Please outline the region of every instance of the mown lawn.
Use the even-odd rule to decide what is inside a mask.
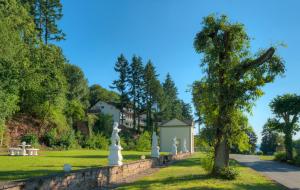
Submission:
[[[72,150],[68,151],[42,151],[39,156],[34,157],[24,156],[8,156],[2,152],[0,156],[0,180],[3,181],[21,179],[37,176],[41,176],[55,173],[62,172],[64,164],[71,164],[73,170],[75,170],[93,167],[104,166],[108,164],[108,151],[94,150]],[[122,151],[124,162],[128,162],[140,159],[141,155],[149,155],[149,152],[126,151]]]
[[[134,183],[122,186],[117,189],[120,190],[137,190],[135,189],[152,190],[158,189],[161,190],[166,189],[170,190],[174,189],[187,190],[226,190],[230,189],[235,190],[279,190],[284,189],[253,170],[249,168],[241,166],[236,163],[233,163],[237,168],[240,172],[240,176],[235,180],[231,181],[213,178],[206,173],[201,166],[200,159],[204,156],[198,153],[192,157],[188,159],[175,163],[175,164],[165,168],[163,168],[156,173],[150,175]]]
[[[274,156],[272,155],[261,155],[259,156],[260,160],[265,160],[270,161],[274,160]]]

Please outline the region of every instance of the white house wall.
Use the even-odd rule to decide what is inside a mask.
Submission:
[[[184,139],[186,139],[187,148],[190,152],[194,152],[193,139],[194,138],[193,133],[193,128],[188,126],[164,126],[160,128],[160,150],[163,152],[171,152],[172,143],[172,139],[176,136],[178,141],[180,141],[180,144],[178,148],[178,151],[181,151]]]

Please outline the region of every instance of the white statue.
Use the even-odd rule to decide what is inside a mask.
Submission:
[[[177,139],[175,136],[172,141],[172,147],[171,151],[172,155],[177,155]]]
[[[122,163],[123,158],[121,152],[122,148],[120,144],[120,138],[118,134],[120,131],[120,129],[118,127],[118,123],[116,122],[114,122],[112,134],[111,139],[111,144],[109,149],[110,151],[108,159],[109,159],[109,165],[112,166],[120,166],[124,163]]]
[[[158,141],[157,137],[156,132],[153,132],[152,137],[152,146],[151,157],[159,158],[159,150]]]
[[[183,144],[183,148],[182,149],[184,153],[190,152],[187,150],[186,143],[186,139],[184,139]]]

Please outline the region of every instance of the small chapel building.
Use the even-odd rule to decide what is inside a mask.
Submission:
[[[182,121],[177,119],[173,119],[168,121],[167,121],[160,124],[159,129],[160,151],[163,152],[171,152],[172,142],[173,138],[176,137],[177,139],[177,151],[179,152],[183,150],[183,148],[184,138],[186,141],[186,147],[189,152],[193,153],[194,151],[194,122],[192,121]]]

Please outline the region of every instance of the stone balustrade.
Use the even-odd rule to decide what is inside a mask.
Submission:
[[[175,155],[164,155],[156,158],[141,160],[125,164],[121,166],[106,166],[97,168],[93,168],[73,171],[71,172],[52,175],[24,180],[8,182],[0,185],[0,190],[32,190],[36,189],[45,190],[59,190],[57,189],[77,190],[96,189],[103,188],[122,183],[122,179],[139,173],[154,167],[166,165],[176,160],[180,160],[185,158],[191,155],[190,153],[183,153]]]

